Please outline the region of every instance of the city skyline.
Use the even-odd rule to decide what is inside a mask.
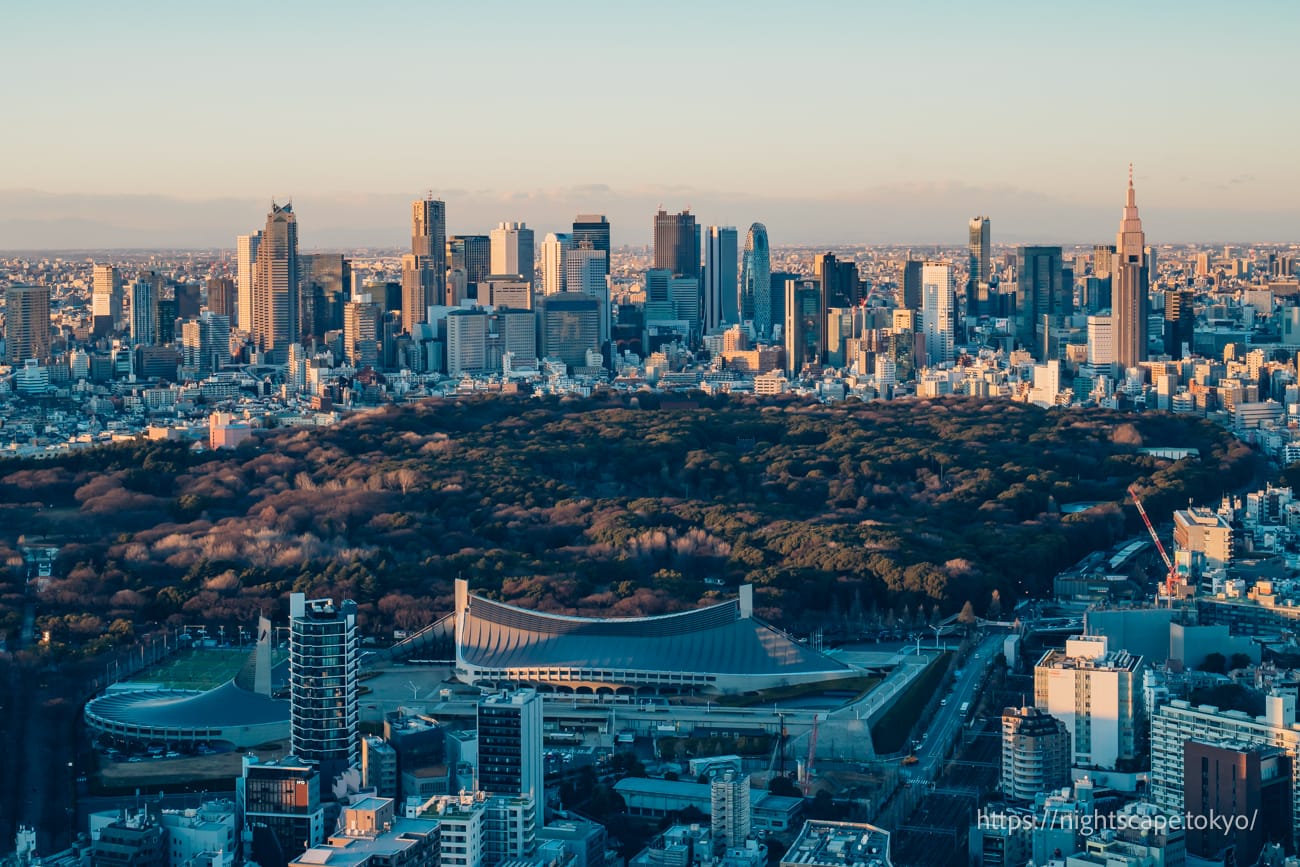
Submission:
[[[476,17],[472,9],[417,7],[395,0],[359,16],[344,4],[285,4],[270,10],[235,1],[210,20],[191,10],[138,2],[108,9],[84,3],[20,6],[2,44],[14,65],[44,70],[14,95],[13,113],[41,134],[13,137],[10,174],[0,178],[0,249],[221,246],[272,198],[292,200],[304,216],[304,249],[402,244],[406,201],[424,189],[447,201],[449,226],[481,232],[506,219],[560,232],[576,213],[608,213],[617,243],[647,243],[646,212],[689,209],[705,224],[743,225],[762,220],[778,243],[937,243],[958,239],[970,214],[989,214],[996,223],[995,241],[1080,243],[1105,235],[1123,166],[1133,161],[1158,242],[1277,241],[1300,236],[1300,211],[1289,196],[1300,176],[1286,146],[1300,122],[1284,111],[1288,28],[1300,11],[1281,3],[1259,3],[1228,16],[1210,3],[1130,8],[1111,3],[1080,13],[1019,3],[898,5],[815,4],[794,17],[778,4],[668,4],[660,15],[580,4],[561,20],[540,4],[513,3],[508,16]],[[456,114],[410,115],[430,55],[419,48],[421,12],[451,37],[439,42],[437,65],[444,90],[483,97],[456,100]],[[344,52],[288,52],[296,97],[287,103],[259,87],[267,60],[285,55],[278,35],[301,31]],[[303,135],[291,160],[267,160],[257,129],[321,130],[322,118],[337,118],[329,135]],[[1201,133],[1194,122],[1230,108],[1234,118],[1268,118],[1267,135]],[[578,82],[598,112],[553,111],[546,88]],[[1084,108],[1137,87],[1143,108],[1123,120]],[[686,147],[663,148],[668,110],[692,134]],[[703,80],[724,82],[724,100],[680,99]],[[835,116],[834,135],[806,137],[807,118]],[[764,136],[738,136],[735,120],[763,117]],[[156,117],[164,134],[144,137],[133,133],[144,115]],[[499,112],[493,95],[512,91],[512,112]],[[654,62],[665,43],[681,63]],[[973,77],[981,99],[958,98]],[[800,63],[758,62],[785,53]],[[1034,136],[1011,135],[1031,120]],[[383,118],[403,118],[400,136]]]

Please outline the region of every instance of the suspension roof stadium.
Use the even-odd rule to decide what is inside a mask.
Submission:
[[[455,656],[457,674],[468,683],[491,687],[532,686],[544,692],[642,694],[732,694],[856,676],[856,669],[808,647],[754,616],[752,584],[742,586],[737,599],[691,611],[650,617],[592,618],[541,613],[470,594],[466,580],[456,581]]]

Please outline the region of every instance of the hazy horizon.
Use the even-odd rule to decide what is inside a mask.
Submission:
[[[691,208],[703,225],[767,224],[774,243],[964,244],[968,218],[988,214],[996,242],[1097,243],[1112,239],[1118,224],[1128,163],[1135,163],[1138,201],[1150,241],[1286,243],[1300,237],[1300,165],[1291,154],[1300,119],[1290,110],[1291,47],[1300,5],[1272,0],[1231,8],[1212,2],[1129,4],[1104,0],[1080,8],[1010,0],[964,3],[727,2],[634,4],[503,2],[486,16],[478,5],[377,0],[362,11],[350,2],[228,0],[217,7],[134,0],[115,3],[18,3],[0,40],[11,69],[33,70],[10,95],[8,157],[0,177],[0,250],[223,247],[263,224],[270,199],[294,199],[303,247],[403,246],[409,236],[409,202],[430,189],[447,200],[449,233],[481,233],[502,220],[524,220],[538,232],[564,231],[576,213],[608,213],[616,245],[649,243],[654,210]]]

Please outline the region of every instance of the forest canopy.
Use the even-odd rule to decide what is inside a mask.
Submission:
[[[383,408],[327,428],[272,431],[232,452],[199,451],[179,443],[143,442],[77,453],[51,461],[0,461],[0,553],[10,566],[0,605],[0,629],[14,629],[23,611],[20,546],[46,540],[61,547],[52,577],[39,596],[40,625],[74,645],[134,622],[246,624],[262,610],[282,618],[289,591],[358,600],[366,630],[415,629],[448,612],[457,575],[488,596],[544,611],[617,615],[655,614],[705,604],[753,582],[759,615],[794,631],[835,623],[923,619],[959,611],[969,601],[980,614],[1044,589],[1058,570],[1138,529],[1123,492],[1136,481],[1157,521],[1190,499],[1213,498],[1251,478],[1252,451],[1223,430],[1200,419],[1159,413],[1133,414],[957,399],[818,405],[704,397],[694,406],[666,409],[646,397],[581,400],[482,398]],[[1195,447],[1201,458],[1173,462],[1141,453],[1141,445]],[[1060,506],[1083,500],[1105,505],[1066,515]]]

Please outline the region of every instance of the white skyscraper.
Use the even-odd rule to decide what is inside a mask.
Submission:
[[[704,329],[706,333],[722,326],[739,323],[738,260],[738,234],[735,227],[709,226],[704,234],[704,276],[703,297]]]
[[[953,269],[951,262],[926,262],[922,269],[922,321],[926,350],[926,365],[933,366],[952,361],[954,356],[955,334],[955,291]]]
[[[521,222],[503,222],[490,232],[490,270],[492,275],[521,275],[530,282],[535,280],[534,241],[534,232]]]
[[[1116,360],[1116,352],[1114,330],[1114,318],[1110,316],[1089,316],[1087,320],[1087,347],[1088,363],[1095,367],[1102,367],[1114,364]]]
[[[253,319],[253,297],[254,273],[258,249],[262,235],[261,230],[251,234],[238,236],[237,241],[237,272],[236,277],[237,293],[236,316],[233,327],[247,331],[251,330]]]
[[[567,256],[572,247],[572,235],[565,233],[549,233],[543,242],[541,252],[541,273],[540,277],[542,294],[550,295],[565,291],[567,276]]]

